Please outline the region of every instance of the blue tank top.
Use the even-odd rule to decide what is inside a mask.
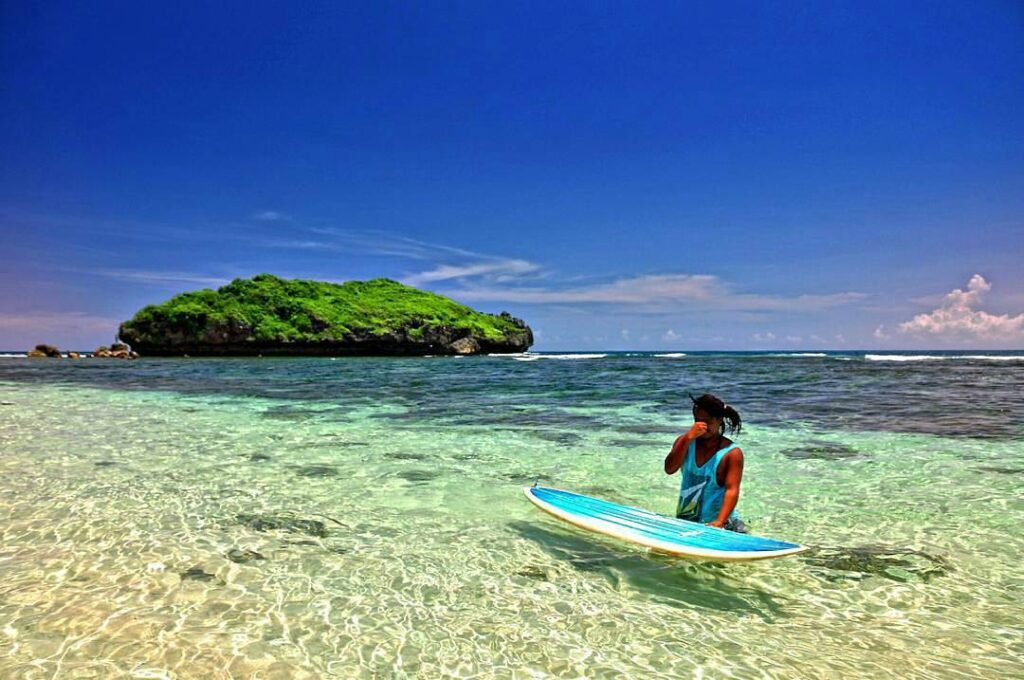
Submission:
[[[732,443],[716,452],[704,465],[698,467],[696,463],[696,440],[692,440],[689,445],[683,466],[679,498],[677,505],[676,516],[681,519],[704,523],[714,521],[718,516],[724,500],[725,488],[718,483],[718,468],[725,455],[737,445]],[[740,519],[735,510],[729,515],[729,520]]]

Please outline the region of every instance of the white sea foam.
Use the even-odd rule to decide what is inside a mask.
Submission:
[[[10,353],[0,353],[0,358],[27,358],[27,354],[23,353],[16,354]]]
[[[1005,355],[899,355],[867,354],[864,358],[868,361],[880,361],[901,362],[924,361],[963,360],[1008,361],[1024,361],[1024,355],[1011,356]]]
[[[527,354],[514,358],[519,361],[534,361],[542,359],[563,360],[578,360],[599,359],[607,357],[607,354],[581,354]]]
[[[656,354],[655,357],[668,358],[681,358],[687,356],[685,353],[664,353],[662,354]]]
[[[772,354],[769,356],[778,357],[825,357],[829,356],[825,353],[809,352],[800,353],[796,352],[790,353],[780,353]]]

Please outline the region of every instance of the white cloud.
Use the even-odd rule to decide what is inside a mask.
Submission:
[[[1000,340],[1024,340],[1024,313],[1013,316],[1006,314],[998,315],[976,309],[985,293],[991,290],[991,285],[982,275],[976,274],[970,278],[966,290],[955,289],[947,295],[939,307],[928,313],[916,315],[913,319],[899,324],[900,333],[955,339],[968,339],[985,341]]]
[[[129,282],[164,286],[170,284],[190,284],[219,287],[229,283],[230,279],[185,272],[118,269],[89,270],[88,273]]]
[[[402,282],[416,286],[448,281],[456,284],[451,288],[437,291],[453,298],[468,302],[504,302],[534,304],[589,304],[630,305],[633,312],[671,311],[683,303],[705,310],[719,310],[735,312],[765,312],[798,313],[823,310],[853,303],[865,299],[864,293],[848,292],[821,295],[773,296],[735,292],[728,283],[712,275],[674,273],[625,277],[608,282],[571,285],[572,278],[563,278],[560,285],[505,285],[543,277],[545,272],[541,265],[524,259],[493,255],[411,239],[386,232],[329,228],[307,228],[306,232],[313,237],[260,241],[268,247],[368,254],[434,262],[434,267],[401,277]]]
[[[273,242],[273,244],[282,247],[313,248],[331,251],[351,253],[355,252],[374,255],[393,256],[418,260],[498,260],[505,259],[458,248],[425,242],[382,231],[368,230],[355,230],[331,228],[308,228],[308,232],[317,235],[319,240],[308,239],[295,241]]]
[[[524,260],[512,259],[498,260],[461,265],[441,265],[432,270],[412,275],[404,278],[403,282],[415,286],[438,281],[476,277],[493,277],[499,280],[506,280],[517,276],[535,273],[541,269],[538,265]]]
[[[252,217],[254,220],[271,222],[278,221],[290,221],[290,217],[283,213],[271,210],[266,210],[255,213]]]
[[[460,299],[478,301],[502,301],[539,304],[582,303],[642,305],[670,308],[682,303],[698,303],[699,308],[736,311],[766,311],[801,312],[819,310],[847,304],[865,298],[861,293],[841,293],[826,295],[803,295],[791,297],[776,297],[732,292],[729,285],[713,275],[665,274],[621,278],[611,282],[561,289],[548,287],[467,287],[462,289],[446,291],[447,295]]]
[[[668,329],[662,336],[662,340],[668,342],[674,342],[680,340],[681,336],[672,329]]]
[[[62,312],[0,313],[0,325],[6,330],[33,330],[41,333],[59,331],[73,330],[91,332],[116,330],[122,320],[99,316],[77,311]]]
[[[665,275],[661,276],[646,276],[620,279],[613,282],[560,290],[551,288],[528,287],[510,288],[498,288],[470,287],[462,290],[450,291],[449,295],[471,300],[487,300],[532,303],[604,303],[637,304],[670,300],[700,299],[711,300],[714,295],[716,276]]]
[[[787,341],[793,343],[802,343],[802,337],[800,336],[791,335],[787,335],[786,338]]]
[[[328,228],[309,228],[304,230],[309,236],[286,239],[262,239],[258,242],[265,247],[374,255],[437,263],[431,269],[406,275],[399,280],[409,285],[416,286],[444,281],[458,281],[464,285],[466,279],[475,279],[489,285],[506,283],[520,280],[524,277],[536,278],[543,271],[541,266],[523,259],[492,255],[454,247],[421,241],[381,231]]]
[[[630,331],[627,329],[623,329],[619,332],[623,340],[627,340],[627,342],[630,338]]]
[[[753,339],[758,342],[772,342],[776,339],[776,335],[771,332],[766,332],[764,333],[756,333],[752,335]]]
[[[880,340],[885,340],[889,339],[890,335],[884,331],[884,325],[880,325],[873,331],[873,337]]]

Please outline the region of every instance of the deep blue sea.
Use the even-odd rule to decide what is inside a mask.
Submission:
[[[604,352],[413,358],[31,360],[8,352],[0,361],[0,677],[280,678],[367,677],[1010,677],[1024,669],[1024,580],[1018,567],[1024,544],[1024,352]],[[661,464],[674,439],[691,425],[689,394],[716,393],[741,412],[746,463],[739,510],[754,533],[815,546],[810,554],[762,563],[722,565],[673,559],[575,529],[537,511],[520,492],[533,481],[671,514],[680,480],[664,475]]]

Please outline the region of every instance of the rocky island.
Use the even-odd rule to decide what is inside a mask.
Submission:
[[[384,355],[473,354],[484,352],[523,352],[534,342],[531,328],[505,311],[498,315],[482,313],[440,295],[421,290],[387,279],[334,283],[284,279],[266,273],[248,279],[237,279],[217,290],[206,289],[180,294],[161,304],[148,306],[120,326],[119,337],[143,356]]]

